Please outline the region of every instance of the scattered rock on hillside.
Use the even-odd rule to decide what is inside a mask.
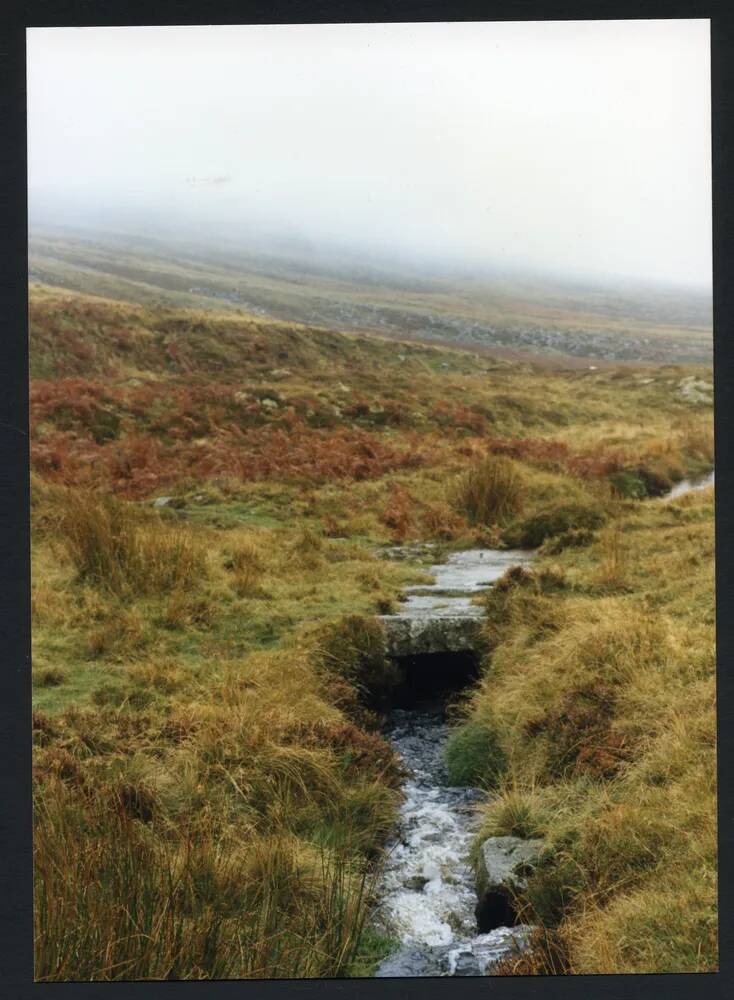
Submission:
[[[689,376],[682,379],[679,383],[679,395],[689,402],[710,404],[712,401],[713,385],[694,376]]]

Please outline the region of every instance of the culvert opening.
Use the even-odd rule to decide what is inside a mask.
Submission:
[[[478,902],[475,912],[478,930],[482,934],[487,933],[500,927],[508,927],[517,925],[518,919],[516,911],[508,897],[500,892],[491,892],[485,894],[483,898]]]
[[[392,693],[392,707],[403,709],[412,709],[429,703],[446,702],[452,695],[457,693],[476,680],[479,670],[479,656],[471,651],[417,654],[393,658],[401,680]]]

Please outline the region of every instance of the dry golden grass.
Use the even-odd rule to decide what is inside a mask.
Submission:
[[[54,723],[38,712],[35,719],[36,757],[36,977],[41,980],[330,976],[343,974],[355,955],[377,871],[370,857],[392,827],[397,795],[383,776],[392,752],[377,739],[365,744],[357,727],[344,728],[342,714],[328,703],[328,687],[303,650],[261,654],[240,663],[221,664],[200,685],[174,661],[155,658],[134,665],[128,673],[132,691],[152,691],[179,706],[172,712],[156,710],[150,701],[145,714],[110,705],[97,714],[69,711]],[[312,745],[303,744],[301,732],[316,724],[321,737]]]
[[[523,488],[522,479],[514,463],[510,460],[498,456],[488,455],[476,464],[469,467],[454,486],[452,497],[456,506],[469,517],[472,523],[489,525],[503,521],[519,512],[522,506]]]
[[[144,515],[114,498],[67,490],[64,499],[64,505],[59,527],[71,557],[81,578],[119,594],[145,594],[172,590],[206,574],[205,550],[196,544],[190,532],[184,529],[161,524],[152,514]]]
[[[599,549],[600,559],[597,580],[601,586],[610,590],[623,589],[625,585],[625,575],[629,559],[627,545],[620,522],[616,520],[602,532],[599,541]]]

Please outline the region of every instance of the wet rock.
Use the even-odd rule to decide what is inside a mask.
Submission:
[[[478,959],[472,951],[468,950],[461,950],[451,954],[450,958],[449,975],[458,976],[478,976],[482,974]]]
[[[407,889],[418,892],[422,891],[430,879],[421,875],[417,875],[409,877],[405,880],[404,885]]]
[[[437,957],[433,948],[420,945],[408,945],[403,947],[379,964],[374,977],[381,978],[425,977],[437,974]]]
[[[488,933],[477,936],[472,942],[472,950],[482,975],[491,975],[498,962],[520,954],[527,949],[533,930],[530,925],[518,925],[514,927],[500,927]]]
[[[529,925],[520,925],[513,927],[502,927],[485,934],[477,935],[472,939],[447,950],[443,974],[450,976],[477,976],[492,975],[498,963],[512,957],[516,957],[527,949],[533,930]]]
[[[515,923],[512,898],[525,888],[527,876],[539,859],[544,843],[542,839],[523,839],[511,836],[487,838],[481,845],[476,866],[476,887],[478,900],[476,908],[476,917],[480,931],[488,931]]]

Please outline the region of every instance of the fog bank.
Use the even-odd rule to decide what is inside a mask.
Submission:
[[[708,20],[450,24],[31,29],[28,33],[29,194],[31,221],[50,219],[155,228],[168,226],[241,240],[267,232],[314,242],[482,267],[524,267],[580,275],[621,275],[636,279],[706,286],[711,278],[710,96]]]

